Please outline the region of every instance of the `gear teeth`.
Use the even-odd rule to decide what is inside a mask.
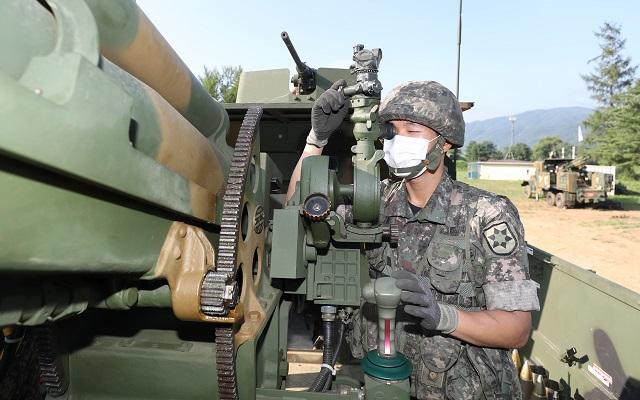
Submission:
[[[37,358],[40,376],[40,380],[46,391],[52,397],[58,397],[63,395],[66,391],[68,386],[68,382],[66,378],[64,369],[58,356],[51,326],[48,324],[36,328],[36,336],[35,334],[37,353]]]
[[[231,299],[225,299],[226,288],[233,283],[237,270],[237,239],[239,235],[242,199],[245,188],[245,182],[251,159],[252,150],[258,125],[262,115],[262,107],[253,107],[248,109],[243,120],[235,145],[223,200],[221,227],[215,270],[207,272],[201,284],[200,293],[200,311],[209,316],[223,316],[228,314],[231,307],[235,307],[238,301],[239,291],[235,286],[232,292]],[[218,383],[218,398],[224,400],[238,399],[238,395],[233,340],[233,327],[216,327],[216,359]]]

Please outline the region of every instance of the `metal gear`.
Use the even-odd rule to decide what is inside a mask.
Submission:
[[[200,296],[200,308],[202,313],[208,316],[225,316],[239,303],[240,291],[236,279],[238,271],[238,242],[241,226],[243,199],[256,133],[262,113],[262,107],[252,107],[247,110],[238,134],[232,158],[231,165],[223,200],[220,236],[215,269],[206,273],[201,285]],[[215,330],[216,360],[219,399],[237,399],[238,395],[233,337],[233,325],[219,325]]]
[[[48,395],[55,397],[61,396],[66,392],[69,383],[60,359],[58,355],[57,346],[53,334],[51,324],[46,324],[34,328],[35,334],[35,341],[37,352],[37,359],[40,375],[40,380]]]
[[[240,228],[242,209],[242,199],[245,188],[245,183],[250,163],[255,135],[262,113],[262,107],[252,107],[247,110],[240,129],[234,149],[226,189],[223,198],[221,229],[215,270],[207,272],[201,286],[200,303],[201,311],[207,316],[225,316],[237,304],[239,296],[239,289],[236,282],[237,264],[238,236]]]

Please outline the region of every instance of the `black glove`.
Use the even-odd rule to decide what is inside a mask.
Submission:
[[[397,279],[396,286],[402,290],[401,299],[403,303],[411,303],[404,306],[404,311],[408,314],[421,319],[420,325],[428,330],[437,330],[446,333],[451,333],[457,328],[458,322],[458,317],[457,310],[452,306],[448,304],[436,301],[434,297],[429,279],[410,272],[405,270],[398,270],[392,276]]]
[[[332,133],[339,128],[347,113],[349,108],[346,102],[346,98],[339,88],[346,86],[346,81],[342,79],[337,81],[314,102],[311,113],[312,129],[307,138],[306,142],[317,147],[325,147]]]

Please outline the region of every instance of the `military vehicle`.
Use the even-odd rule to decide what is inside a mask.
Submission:
[[[542,197],[546,199],[547,204],[561,208],[571,208],[579,205],[603,203],[607,201],[607,193],[612,190],[613,175],[597,172],[591,172],[587,171],[584,161],[580,159],[549,158],[542,161],[534,161],[535,170],[528,181],[522,181],[524,196],[537,198]]]
[[[370,243],[397,240],[397,227],[378,224],[380,164],[377,112],[382,86],[377,76],[383,52],[358,45],[349,50],[355,63],[348,69],[311,68],[289,47],[298,67],[292,92],[287,69],[242,73],[237,103],[224,106],[214,101],[132,0],[8,0],[0,10],[0,183],[0,325],[5,339],[0,357],[0,398],[97,399],[318,399],[409,398],[407,379],[412,368],[392,342],[398,291],[389,279],[370,280],[362,249]],[[539,399],[548,389],[552,396],[579,399],[638,399],[640,295],[531,246],[529,250],[531,275],[540,285],[541,313],[535,313],[531,340],[513,359],[522,365],[523,387]],[[291,202],[285,202],[284,190],[310,127],[309,110],[314,100],[338,78],[346,78],[351,114],[324,156],[311,157],[303,163],[301,179]],[[289,316],[302,309],[316,316],[326,342],[308,392],[291,391]],[[380,325],[380,344],[350,374],[347,367],[335,369],[345,329],[362,298],[377,305]],[[351,204],[355,223],[347,223],[335,209],[345,203]]]

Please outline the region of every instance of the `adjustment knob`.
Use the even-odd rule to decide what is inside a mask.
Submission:
[[[311,194],[305,199],[303,207],[303,212],[304,216],[312,221],[321,221],[325,220],[328,216],[330,212],[331,205],[329,199],[324,194],[320,193]]]

